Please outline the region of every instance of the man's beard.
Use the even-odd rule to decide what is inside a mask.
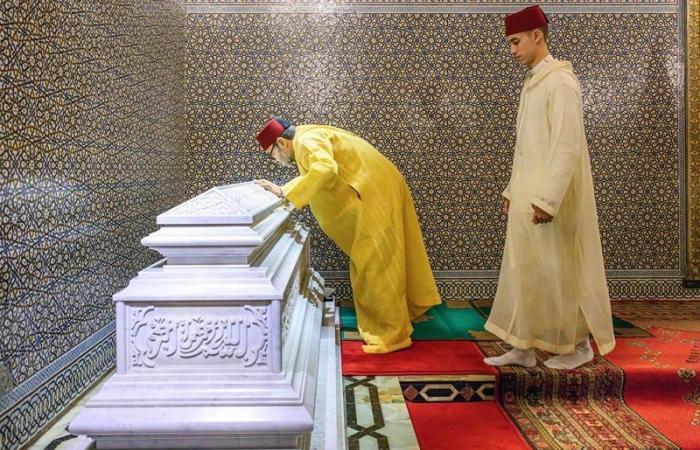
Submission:
[[[278,161],[276,161],[278,165],[288,168],[294,168],[297,166],[296,165],[292,159],[293,158],[285,158]]]

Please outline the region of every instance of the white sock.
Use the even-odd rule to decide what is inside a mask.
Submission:
[[[526,367],[534,367],[536,364],[535,352],[533,348],[530,348],[525,350],[514,348],[502,355],[494,357],[488,357],[483,360],[486,364],[493,366],[503,366],[514,365]]]
[[[573,353],[557,355],[544,362],[546,366],[553,369],[568,370],[574,369],[584,364],[589,362],[593,359],[594,354],[588,338],[584,342],[577,344]]]

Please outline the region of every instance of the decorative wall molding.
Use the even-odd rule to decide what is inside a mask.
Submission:
[[[111,323],[60,359],[48,366],[44,370],[14,389],[9,396],[3,397],[0,412],[0,447],[4,450],[13,450],[21,448],[56,417],[59,413],[115,366],[116,355],[114,323]]]
[[[700,282],[700,2],[696,0],[687,0],[686,5],[686,98],[686,161],[687,195],[686,201],[687,215],[687,278],[696,282]]]
[[[665,298],[700,298],[700,290],[684,288],[682,277],[634,278],[618,278],[608,277],[608,285],[611,298],[618,299],[636,299],[643,300]],[[470,299],[493,298],[496,292],[498,277],[481,277],[461,278],[441,277],[436,274],[436,282],[440,293],[443,300],[461,301]],[[345,301],[352,300],[352,290],[348,275],[343,276],[340,272],[322,273],[328,287],[335,288],[335,295],[336,299]]]
[[[409,14],[424,13],[462,13],[507,14],[513,12],[522,7],[523,3],[515,3],[507,1],[497,2],[464,1],[460,0],[426,1],[390,1],[386,0],[328,1],[240,0],[238,1],[191,1],[186,4],[185,8],[188,14],[253,14],[257,13],[280,14],[315,14],[338,13],[405,13]],[[566,2],[549,2],[543,5],[547,13],[636,13],[653,14],[674,13],[678,12],[678,4],[674,1],[661,2],[649,1],[622,1],[616,2],[601,0],[588,0],[574,3]]]
[[[625,278],[636,279],[659,278],[679,278],[681,274],[676,270],[607,270],[605,275],[609,278]],[[498,278],[499,270],[434,270],[433,272],[436,279],[449,279],[456,278],[461,279]],[[348,278],[348,271],[339,270],[341,271],[323,271],[323,276],[330,279],[337,278]]]
[[[62,372],[74,365],[106,340],[113,337],[115,330],[115,322],[113,321],[95,333],[46,366],[28,379],[14,387],[12,391],[0,398],[0,414],[4,414],[6,411],[20,403],[23,399],[42,387]]]
[[[455,3],[479,6],[491,6],[495,5],[513,8],[521,8],[529,4],[545,5],[547,7],[555,6],[564,7],[573,7],[577,4],[594,4],[602,7],[611,6],[670,5],[679,5],[678,0],[578,0],[574,2],[563,0],[525,0],[519,1],[505,0],[389,0],[285,0],[184,0],[185,4],[189,6],[200,5],[217,6],[255,3],[254,4],[274,3],[292,6],[298,4],[334,4],[338,5],[347,4],[438,4]]]

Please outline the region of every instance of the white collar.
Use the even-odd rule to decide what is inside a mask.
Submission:
[[[549,54],[544,58],[533,68],[528,72],[528,75],[533,76],[539,73],[544,70],[547,65],[553,61],[554,61],[554,59],[551,54]]]

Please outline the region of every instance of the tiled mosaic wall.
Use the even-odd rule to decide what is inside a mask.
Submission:
[[[78,1],[72,0],[6,0],[0,7],[0,293],[0,360],[11,378],[8,384],[16,390],[33,382],[31,378],[113,320],[112,295],[156,257],[140,245],[140,239],[155,227],[155,215],[184,200],[184,99],[185,11],[173,1],[123,0]],[[50,389],[32,401],[41,402],[42,408],[25,405],[10,421],[0,407],[0,448],[12,448],[22,442],[85,386],[63,383],[60,388]],[[109,366],[95,366],[94,371],[105,371]]]
[[[433,268],[437,271],[484,271],[491,278],[500,265],[506,220],[499,214],[501,191],[509,177],[518,94],[525,73],[511,58],[502,35],[502,13],[430,14],[336,14],[259,13],[255,14],[188,14],[188,55],[187,59],[188,191],[191,196],[215,185],[263,177],[283,181],[293,176],[293,171],[274,168],[255,148],[254,134],[269,114],[279,114],[299,123],[328,123],[355,131],[366,138],[397,164],[408,180],[414,196]],[[585,117],[596,189],[606,265],[613,273],[680,274],[682,269],[681,152],[679,137],[681,94],[681,60],[678,13],[550,13],[552,29],[551,50],[557,57],[572,60],[583,86]],[[316,238],[312,263],[322,271],[346,270],[346,258],[314,227]]]

